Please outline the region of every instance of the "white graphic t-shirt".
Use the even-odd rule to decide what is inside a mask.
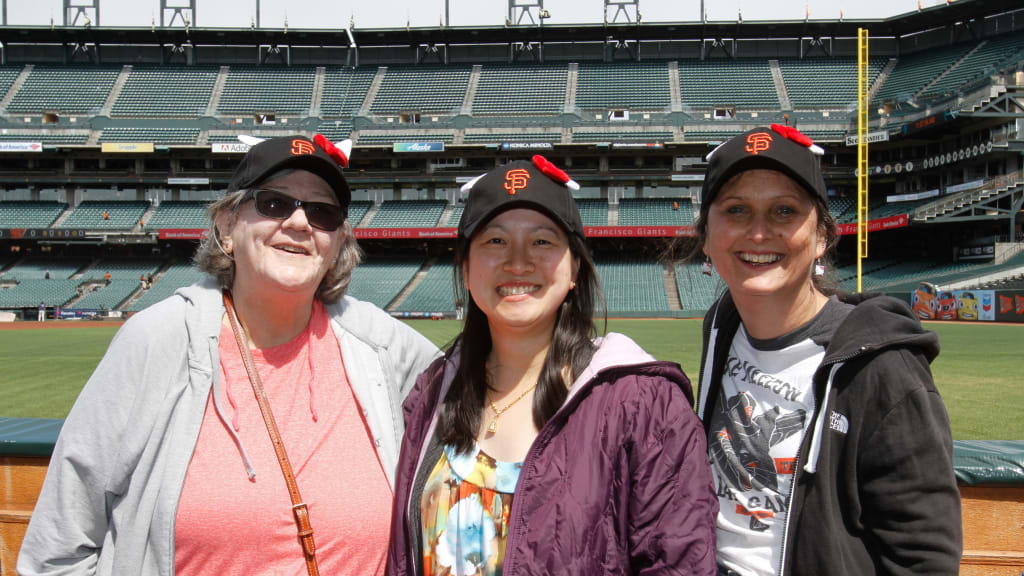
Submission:
[[[812,379],[835,329],[852,306],[830,299],[821,312],[806,325],[786,335],[768,341],[751,338],[741,326],[733,339],[722,376],[720,393],[710,414],[711,422],[708,446],[720,508],[717,521],[718,563],[742,575],[776,575],[780,567],[782,543],[798,452],[815,410]]]

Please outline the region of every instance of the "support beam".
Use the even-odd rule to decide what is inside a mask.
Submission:
[[[63,0],[63,14],[65,26],[100,26],[99,0]]]
[[[542,19],[547,17],[547,12],[543,7],[544,0],[509,0],[508,5],[508,14],[506,20],[506,25],[511,26],[518,26],[523,24],[523,19],[528,18],[530,24],[537,25],[542,25]]]
[[[196,26],[196,0],[160,0],[160,27],[172,27],[176,25],[184,27]]]
[[[618,23],[620,15],[625,23],[640,23],[641,17],[639,10],[639,0],[604,0],[604,23]],[[614,8],[614,13],[609,20],[609,11]]]

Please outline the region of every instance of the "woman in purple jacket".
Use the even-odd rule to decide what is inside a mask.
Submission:
[[[657,361],[628,338],[614,333],[594,340],[593,309],[602,298],[595,268],[585,247],[582,221],[569,189],[579,187],[543,157],[502,165],[463,186],[470,192],[459,226],[455,265],[458,286],[467,307],[464,329],[447,354],[429,367],[405,401],[406,429],[398,469],[388,566],[391,576],[559,574],[715,574],[715,499],[703,431],[694,414],[689,383],[677,364]]]

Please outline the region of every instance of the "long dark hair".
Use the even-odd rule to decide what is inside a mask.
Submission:
[[[569,387],[589,363],[594,351],[592,340],[596,333],[594,324],[595,306],[600,306],[601,316],[607,323],[605,303],[594,263],[583,241],[569,233],[570,252],[579,262],[576,284],[559,307],[550,345],[533,399],[532,410],[533,421],[538,430],[556,413],[566,399]],[[460,356],[454,379],[441,407],[438,427],[441,443],[455,446],[459,453],[469,452],[475,444],[486,402],[487,379],[486,362],[492,347],[488,318],[475,303],[465,286],[461,267],[468,257],[470,240],[460,238],[456,247],[454,271],[457,295],[465,305],[464,328],[448,352],[459,349]],[[567,367],[572,380],[566,382],[563,372]]]

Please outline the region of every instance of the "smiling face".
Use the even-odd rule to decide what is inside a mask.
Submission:
[[[500,214],[481,227],[469,241],[468,254],[462,271],[466,286],[475,303],[486,316],[492,329],[540,330],[550,333],[554,326],[560,305],[565,300],[580,265],[571,253],[568,236],[554,221],[541,213],[530,209],[513,209]]]
[[[826,247],[826,235],[819,229],[817,209],[808,192],[783,173],[770,170],[756,169],[740,173],[723,185],[707,212],[707,232],[703,250],[736,298],[752,296],[778,298],[780,302],[794,302],[802,291],[813,287],[812,270],[815,259],[822,256]]]
[[[216,219],[227,250],[233,254],[235,266],[233,290],[244,284],[249,290],[285,294],[300,294],[312,298],[322,279],[337,259],[343,241],[342,230],[326,231],[312,227],[307,220],[304,209],[296,209],[286,220],[276,220],[259,215],[251,198],[243,202],[233,219],[231,212],[223,211]],[[325,180],[307,171],[295,170],[273,177],[262,184],[259,188],[275,190],[302,201],[338,204],[335,194]]]

